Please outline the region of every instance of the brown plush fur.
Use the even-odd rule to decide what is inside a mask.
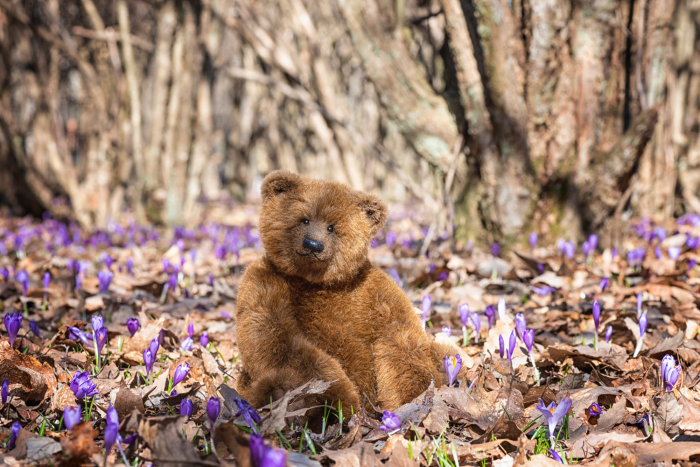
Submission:
[[[239,287],[237,309],[237,340],[244,366],[237,390],[255,407],[260,407],[282,396],[285,392],[316,378],[333,383],[322,399],[342,402],[345,408],[360,406],[365,395],[384,410],[392,410],[421,394],[434,378],[437,385],[446,382],[443,360],[446,354],[455,355],[458,347],[438,344],[422,330],[420,320],[409,300],[395,282],[382,271],[371,265],[367,257],[371,240],[386,221],[387,209],[383,202],[374,196],[352,190],[341,184],[309,179],[289,172],[277,171],[267,176],[261,188],[263,204],[260,222],[260,233],[266,254],[247,269]],[[303,245],[306,238],[323,243],[323,251],[315,252]]]

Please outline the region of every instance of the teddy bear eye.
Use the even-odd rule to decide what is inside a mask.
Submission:
[[[327,231],[330,233],[333,233],[334,231],[334,227],[331,225],[327,227]]]
[[[309,223],[309,219],[303,219],[302,223],[305,225],[308,225]]]

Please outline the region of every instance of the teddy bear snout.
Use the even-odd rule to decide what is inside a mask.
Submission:
[[[304,249],[305,248],[309,250],[313,253],[319,253],[323,252],[324,248],[325,248],[323,243],[313,240],[309,238],[305,238],[303,242]]]

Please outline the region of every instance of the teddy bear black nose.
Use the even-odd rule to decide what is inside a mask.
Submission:
[[[306,239],[303,242],[303,246],[307,249],[314,253],[321,253],[324,249],[324,244],[317,241],[312,240],[308,238],[304,238]]]

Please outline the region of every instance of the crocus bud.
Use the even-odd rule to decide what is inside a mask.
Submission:
[[[610,341],[612,334],[613,329],[612,326],[608,326],[606,329],[605,337],[605,341],[606,343]]]
[[[212,428],[218,417],[219,413],[221,404],[218,397],[210,397],[207,403],[207,409],[206,407],[207,416],[211,422]]]
[[[529,243],[532,250],[534,250],[537,244],[538,238],[538,236],[536,232],[531,232],[529,236]]]
[[[522,341],[524,331],[525,331],[527,327],[525,318],[523,314],[521,313],[517,313],[515,319],[515,329],[517,333],[517,335]]]
[[[70,430],[76,425],[80,423],[81,419],[81,411],[79,408],[72,406],[68,406],[63,409],[63,421],[67,429]]]
[[[468,303],[464,303],[459,306],[459,313],[462,325],[462,326],[466,326],[468,321],[469,316],[470,312]]]
[[[190,365],[187,363],[181,363],[176,369],[173,376],[173,382],[172,386],[175,387],[180,382],[185,379],[190,369]]]
[[[4,318],[4,322],[6,330],[8,334],[11,347],[14,347],[14,342],[16,338],[21,327],[22,321],[22,316],[19,312],[15,314],[7,313]]]
[[[181,402],[180,407],[180,414],[181,416],[185,416],[188,418],[192,415],[193,409],[193,403],[191,400],[187,399],[183,399]]]
[[[44,273],[43,278],[43,287],[44,291],[47,291],[49,287],[50,283],[51,277],[50,273],[48,271]]]
[[[127,321],[126,325],[129,332],[132,337],[133,337],[138,330],[140,326],[140,322],[139,322],[138,318],[129,318]]]
[[[209,333],[205,332],[200,336],[200,345],[204,348],[206,348],[208,344],[209,338],[208,339],[208,334]]]
[[[450,337],[451,335],[451,328],[448,326],[444,326],[441,328],[441,332],[447,336]]]

